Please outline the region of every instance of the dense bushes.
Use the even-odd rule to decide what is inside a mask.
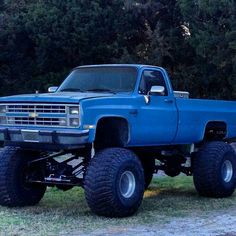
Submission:
[[[35,91],[36,90],[45,91],[48,86],[60,84],[70,69],[78,65],[108,63],[143,63],[163,66],[167,68],[171,76],[175,89],[189,90],[193,96],[232,99],[236,97],[236,14],[236,3],[232,0],[221,0],[217,1],[207,0],[190,1],[186,0],[142,0],[136,1],[128,0],[0,0],[0,94],[3,95]]]

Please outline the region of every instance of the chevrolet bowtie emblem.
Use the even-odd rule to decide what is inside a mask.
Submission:
[[[39,115],[35,112],[33,113],[29,113],[29,117],[32,118],[37,118]]]

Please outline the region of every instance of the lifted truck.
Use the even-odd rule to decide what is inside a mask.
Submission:
[[[55,87],[48,88],[50,93],[14,96],[0,98],[0,140],[4,141],[5,146],[0,153],[0,204],[6,206],[18,206],[35,205],[41,200],[48,186],[55,186],[63,191],[68,190],[75,186],[80,186],[84,188],[87,202],[92,211],[99,215],[111,217],[122,217],[132,215],[139,207],[142,201],[144,191],[151,182],[153,174],[159,170],[163,170],[168,175],[174,177],[182,172],[188,175],[192,175],[196,189],[200,195],[210,197],[228,197],[234,192],[236,184],[236,157],[230,143],[236,136],[236,102],[193,99],[189,99],[187,92],[174,92],[166,71],[160,67],[141,65],[95,65],[75,68],[69,75],[59,88]]]

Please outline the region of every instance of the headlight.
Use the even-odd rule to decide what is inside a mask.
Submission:
[[[69,107],[69,114],[72,115],[79,115],[79,107]]]
[[[67,119],[66,118],[62,118],[60,119],[59,120],[59,125],[62,126],[67,126]]]
[[[15,124],[15,118],[13,117],[9,117],[8,120],[8,124]]]
[[[78,106],[70,106],[69,109],[69,126],[73,127],[77,127],[80,126],[80,107]]]
[[[7,124],[7,120],[6,117],[0,117],[0,125],[4,125]]]
[[[0,113],[6,113],[6,109],[7,111],[6,106],[2,105],[0,105],[0,106]]]
[[[80,120],[77,118],[70,118],[70,126],[76,127],[80,125]]]

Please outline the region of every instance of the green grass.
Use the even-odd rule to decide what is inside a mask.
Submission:
[[[229,198],[225,199],[211,199],[199,197],[195,191],[193,186],[191,177],[183,177],[169,178],[165,177],[163,178],[155,179],[145,194],[142,206],[137,214],[131,217],[123,219],[111,219],[97,216],[91,213],[84,198],[83,190],[79,188],[75,188],[69,191],[65,192],[60,191],[55,188],[49,189],[40,204],[34,207],[8,209],[10,208],[0,207],[0,234],[13,235],[52,235],[72,233],[74,232],[81,233],[89,233],[96,229],[101,229],[113,227],[126,227],[139,226],[142,224],[162,224],[168,222],[174,217],[179,217],[200,215],[204,216],[215,210],[228,209],[236,205],[236,194]]]

